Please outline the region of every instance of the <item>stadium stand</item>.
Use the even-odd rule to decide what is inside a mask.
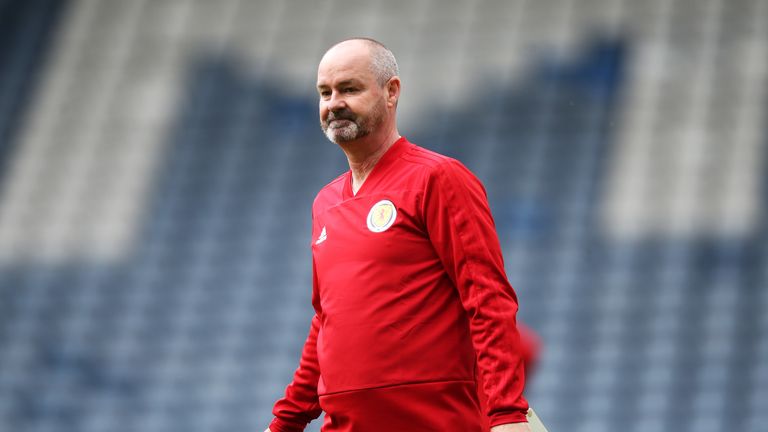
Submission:
[[[316,62],[325,47],[343,37],[364,34],[383,39],[399,57],[404,79],[401,131],[414,142],[462,159],[485,183],[496,219],[510,277],[520,296],[520,318],[540,334],[544,350],[527,396],[552,432],[766,431],[768,426],[768,234],[765,224],[768,3],[762,0],[547,1],[355,1],[121,0],[0,1],[0,323],[0,432],[172,432],[260,430],[269,422],[271,406],[291,377],[310,318],[309,217],[313,193],[346,168],[343,155],[319,133],[313,84]]]

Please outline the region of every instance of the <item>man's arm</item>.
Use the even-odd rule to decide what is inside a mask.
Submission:
[[[500,425],[491,428],[491,432],[531,432],[531,430],[528,423],[527,422],[523,423],[515,423]]]
[[[317,342],[320,329],[320,322],[322,314],[322,308],[320,302],[318,278],[313,258],[312,267],[312,304],[315,311],[307,338],[304,345],[299,365],[294,374],[293,381],[287,386],[284,397],[276,402],[273,409],[274,418],[266,431],[271,432],[302,432],[308,423],[320,416],[322,410],[319,405],[318,386],[320,375],[320,370],[317,351]]]
[[[273,411],[275,417],[267,429],[272,432],[302,432],[308,423],[318,417],[322,412],[318,402],[317,387],[320,374],[317,356],[317,338],[319,330],[319,318],[316,314],[312,320],[310,330],[304,346],[299,366],[294,374],[293,381],[287,386],[284,397],[276,402]]]
[[[516,327],[517,297],[506,277],[500,245],[483,187],[473,174],[457,161],[450,161],[442,164],[433,171],[426,187],[422,212],[430,239],[457,291],[469,319],[471,337],[476,353],[484,391],[487,396],[487,412],[494,432],[511,431],[526,431],[528,404],[522,395],[524,386],[524,373],[521,344]]]

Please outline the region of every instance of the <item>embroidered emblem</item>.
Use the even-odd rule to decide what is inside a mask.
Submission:
[[[379,233],[388,230],[394,223],[397,216],[397,211],[395,206],[390,200],[382,200],[373,205],[367,217],[367,225],[369,230],[375,233]]]

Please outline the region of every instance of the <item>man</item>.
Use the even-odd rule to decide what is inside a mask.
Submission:
[[[527,403],[523,397],[524,377],[519,335],[515,325],[517,298],[504,273],[501,251],[484,190],[479,181],[459,162],[411,144],[399,135],[396,123],[396,110],[401,88],[396,61],[390,50],[372,39],[357,38],[340,42],[325,53],[318,68],[318,81],[320,124],[327,137],[341,147],[348,159],[350,170],[323,188],[313,203],[313,305],[316,311],[293,382],[287,387],[285,397],[275,404],[271,432],[303,431],[307,423],[326,411],[322,431],[389,432],[482,432],[491,426],[491,432],[521,432],[530,430],[526,421]],[[481,412],[478,387],[487,405],[485,414]],[[476,368],[483,384],[478,386]]]

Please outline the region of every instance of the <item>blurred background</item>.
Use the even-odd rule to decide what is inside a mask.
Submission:
[[[459,158],[485,182],[505,255],[507,273],[520,298],[520,318],[541,337],[542,356],[526,394],[552,432],[768,431],[768,265],[767,190],[768,0],[496,0],[492,1],[386,0],[363,2],[348,0],[0,0],[0,432],[226,432],[263,430],[296,365],[310,319],[310,206],[316,191],[348,167],[342,153],[321,134],[317,120],[316,64],[330,44],[350,36],[373,36],[388,45],[399,59],[403,82],[399,131],[416,144]]]

